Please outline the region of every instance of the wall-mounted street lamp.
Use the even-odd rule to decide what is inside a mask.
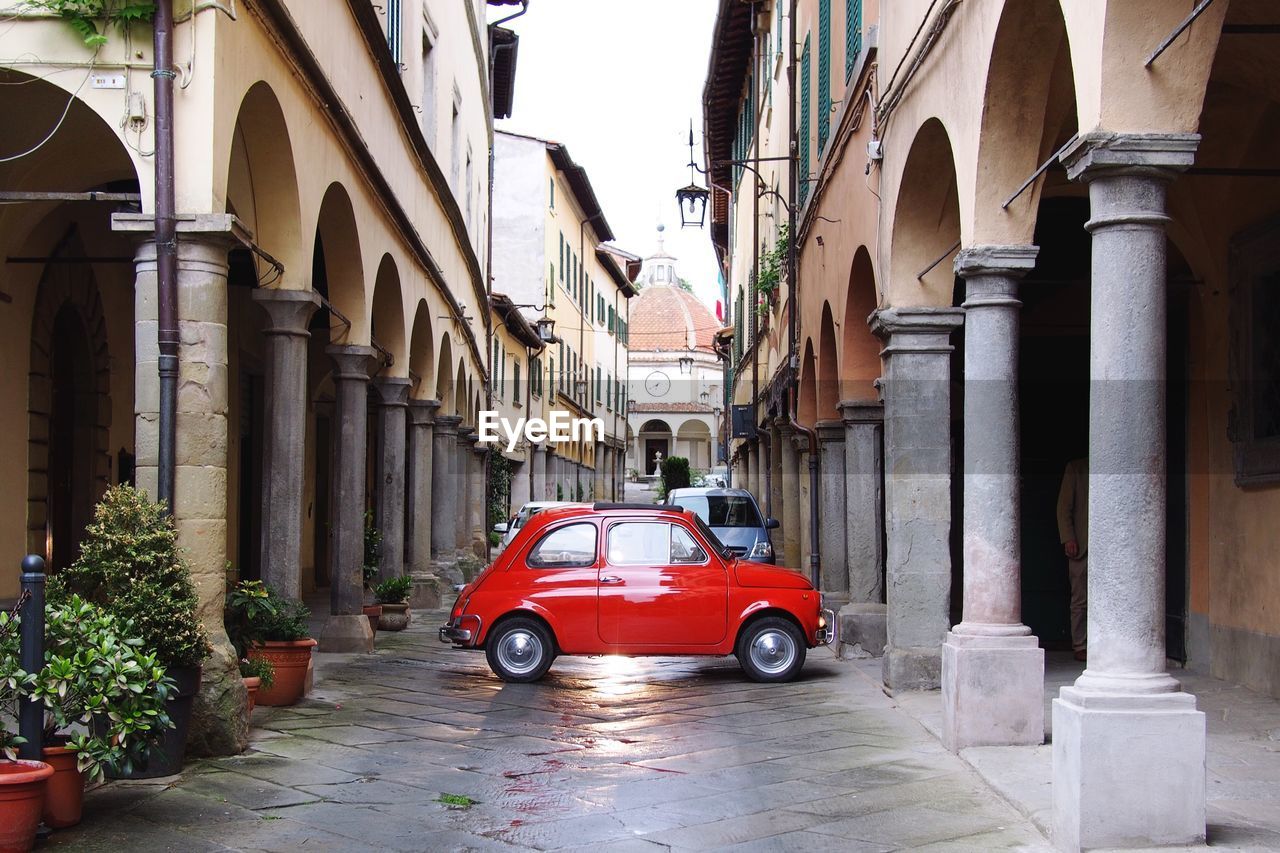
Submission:
[[[706,405],[709,401],[710,397],[709,392],[705,391],[701,391],[699,395],[699,399],[701,404]]]
[[[683,375],[689,375],[692,373],[693,359],[690,355],[683,355],[678,360],[680,373]]]
[[[534,324],[537,333],[540,340],[546,343],[552,343],[556,342],[554,331],[555,321],[548,317],[540,317]]]
[[[705,222],[706,208],[711,193],[708,189],[697,184],[695,172],[698,170],[694,160],[694,145],[692,123],[690,123],[689,137],[690,159],[688,164],[691,178],[690,184],[676,191],[676,196],[680,210],[682,228],[692,226],[702,228]]]

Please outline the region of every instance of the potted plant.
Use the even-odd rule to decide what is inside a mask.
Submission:
[[[304,692],[307,671],[316,640],[310,637],[307,622],[310,610],[300,602],[286,599],[259,581],[242,581],[228,593],[225,615],[225,623],[228,635],[239,656],[250,661],[265,661],[272,666],[272,683],[259,685],[255,703],[267,706],[292,705],[300,699]]]
[[[49,580],[49,601],[64,602],[75,593],[130,625],[130,635],[141,642],[141,648],[154,653],[158,663],[175,684],[167,700],[166,712],[173,724],[145,756],[140,756],[123,767],[108,765],[107,774],[119,778],[151,778],[176,774],[182,766],[194,697],[200,686],[201,665],[211,650],[197,612],[198,597],[187,565],[178,547],[175,525],[162,504],[151,501],[145,492],[125,484],[109,488],[95,509],[93,521],[86,527],[81,553],[74,563]]]
[[[43,759],[55,769],[47,787],[43,811],[43,822],[53,828],[72,826],[80,822],[85,778],[100,780],[107,768],[118,768],[127,773],[173,725],[165,706],[176,686],[158,662],[156,654],[142,647],[142,641],[131,637],[133,626],[73,594],[65,601],[45,609],[45,661],[32,686],[32,695],[44,704]]]
[[[248,693],[248,712],[251,716],[256,703],[256,696],[259,689],[271,690],[274,684],[275,669],[269,660],[260,657],[255,659],[241,658],[239,665],[239,670],[244,684]]]
[[[382,539],[381,531],[375,526],[373,512],[367,510],[365,514],[364,537],[364,551],[362,572],[365,592],[373,593],[372,583],[376,580],[379,570],[381,557]],[[383,610],[382,605],[376,600],[362,604],[362,612],[369,621],[371,630],[375,633],[378,629],[378,622]]]
[[[408,599],[414,580],[409,576],[400,576],[382,581],[375,589],[375,594],[383,609],[378,624],[378,629],[386,631],[402,631],[409,625],[410,617]]]
[[[48,779],[53,775],[53,768],[43,761],[18,760],[17,747],[26,741],[6,728],[6,723],[16,718],[19,702],[29,696],[35,677],[20,668],[17,619],[7,612],[0,612],[0,850],[27,850],[34,844],[36,831],[41,817],[42,804]]]

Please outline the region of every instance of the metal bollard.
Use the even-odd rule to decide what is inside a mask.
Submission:
[[[21,668],[30,673],[37,673],[43,668],[44,658],[45,560],[37,555],[28,555],[22,559],[21,590],[23,601],[21,612]],[[27,740],[19,746],[19,758],[32,760],[42,760],[43,706],[39,700],[32,698],[21,702],[19,714],[19,735]]]

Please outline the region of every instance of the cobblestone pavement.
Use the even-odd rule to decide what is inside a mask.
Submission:
[[[246,755],[189,764],[184,776],[161,783],[113,783],[88,794],[84,824],[58,833],[46,846],[91,850],[457,850],[580,849],[625,851],[733,849],[771,851],[930,849],[952,851],[1049,850],[1043,837],[913,719],[893,707],[872,679],[824,649],[812,652],[801,679],[789,685],[757,685],[745,680],[731,659],[561,658],[539,685],[505,685],[489,673],[482,654],[447,649],[431,633],[443,614],[421,612],[408,632],[380,635],[375,656],[321,656],[313,697],[292,708],[255,710],[253,743]]]

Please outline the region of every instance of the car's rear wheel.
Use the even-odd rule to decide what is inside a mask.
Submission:
[[[525,683],[537,681],[548,671],[555,657],[553,638],[544,625],[537,620],[525,617],[514,617],[502,621],[492,629],[486,643],[486,658],[493,672],[504,681],[516,683]]]
[[[791,622],[785,618],[769,616],[761,618],[751,623],[740,635],[735,652],[742,670],[751,680],[759,682],[785,682],[794,679],[800,671],[805,660],[806,650],[801,631]]]

